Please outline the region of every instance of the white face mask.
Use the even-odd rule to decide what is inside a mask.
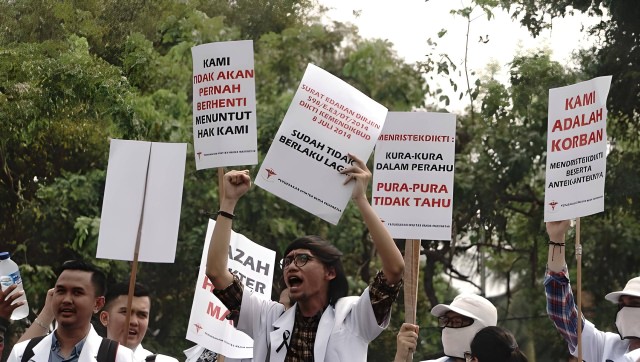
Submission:
[[[624,307],[618,311],[616,318],[616,325],[619,333],[622,339],[633,337],[640,338],[640,308],[634,307]]]
[[[484,326],[476,320],[472,325],[461,328],[453,328],[445,327],[442,331],[442,342],[446,356],[464,359],[464,352],[470,351],[470,344],[477,332],[484,327]]]

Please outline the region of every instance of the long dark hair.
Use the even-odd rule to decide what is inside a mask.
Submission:
[[[324,239],[319,236],[313,235],[308,235],[296,239],[288,246],[284,253],[286,257],[292,250],[301,249],[307,249],[311,251],[315,257],[327,267],[333,268],[337,276],[329,282],[329,288],[328,295],[330,304],[334,306],[338,299],[342,298],[348,294],[348,284],[341,259],[342,253],[334,246]]]
[[[521,352],[513,335],[508,329],[496,326],[492,326],[484,328],[477,332],[471,343],[471,354],[478,359],[479,362],[528,362],[527,357]]]

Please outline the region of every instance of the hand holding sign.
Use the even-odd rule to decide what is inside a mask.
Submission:
[[[546,225],[547,232],[550,238],[550,241],[558,243],[564,242],[566,233],[570,227],[570,221],[568,220],[559,221],[547,222]]]
[[[337,77],[311,64],[307,68],[299,87],[254,181],[256,185],[293,204],[333,224],[337,223],[347,204],[352,193],[352,183],[345,187],[338,187],[344,183],[344,176],[340,172],[352,165],[346,150],[366,160],[369,157],[382,128],[387,113],[387,109]]]
[[[349,153],[352,166],[347,167],[340,172],[347,175],[344,185],[348,184],[351,180],[355,180],[355,185],[352,190],[352,199],[355,205],[358,209],[368,229],[377,251],[381,258],[383,267],[382,268],[388,282],[392,284],[399,282],[401,280],[404,267],[404,260],[394,241],[386,227],[369,202],[366,194],[368,185],[372,175],[365,162],[353,154]]]
[[[352,199],[355,200],[359,198],[364,198],[366,201],[367,199],[366,193],[368,184],[372,177],[372,174],[363,161],[353,154],[349,153],[349,157],[353,160],[353,165],[344,169],[339,172],[347,176],[343,184],[345,185],[349,183],[351,180],[355,180],[356,184],[352,192]]]

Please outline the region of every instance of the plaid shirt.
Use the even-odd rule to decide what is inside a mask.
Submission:
[[[318,327],[323,311],[311,317],[303,317],[297,308],[295,319],[294,327],[285,362],[303,362],[314,361],[313,349]],[[402,285],[402,281],[393,285],[388,285],[383,272],[379,271],[374,279],[369,286],[369,293],[374,313],[378,324],[381,324],[390,313],[391,307],[398,295]],[[231,311],[227,318],[233,320],[235,325],[237,325],[242,300],[243,290],[243,284],[234,273],[232,284],[222,290],[214,289],[213,294]]]
[[[286,355],[285,361],[291,361],[310,362],[314,361],[313,348],[317,333],[317,331],[321,317],[324,311],[318,312],[315,316],[309,317],[304,317],[300,312],[298,307],[296,311],[294,327],[291,339],[290,347]]]
[[[557,330],[569,344],[571,350],[575,350],[578,344],[577,337],[577,310],[570,284],[566,266],[558,273],[547,270],[544,282],[547,301],[547,314],[553,322]],[[582,319],[582,326],[584,327],[585,321],[584,316]]]

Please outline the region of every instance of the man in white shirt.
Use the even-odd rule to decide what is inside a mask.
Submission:
[[[286,310],[282,304],[257,297],[229,272],[227,266],[228,252],[234,209],[239,199],[249,190],[251,183],[248,170],[228,172],[223,178],[224,186],[217,219],[209,247],[206,274],[215,287],[213,292],[231,312],[229,315],[238,329],[248,334],[254,340],[253,359],[257,361],[366,361],[368,344],[379,335],[389,322],[391,307],[399,291],[404,269],[404,262],[401,254],[380,218],[376,215],[366,196],[367,186],[372,175],[363,161],[350,154],[354,165],[340,171],[345,177],[345,184],[353,182],[352,199],[369,231],[382,263],[382,270],[359,297],[347,297],[348,284],[341,260],[342,253],[326,240],[318,236],[307,236],[296,239],[286,248],[281,265],[290,298],[295,305]]]
[[[104,274],[93,266],[85,262],[73,260],[64,263],[56,283],[51,300],[51,308],[58,326],[53,332],[45,337],[32,348],[33,356],[28,360],[37,362],[54,361],[77,362],[93,362],[97,360],[97,355],[103,338],[96,333],[91,324],[91,317],[101,309],[104,304],[105,278]],[[13,348],[7,362],[21,362],[30,339],[17,344]],[[131,350],[123,346],[117,346],[116,362],[128,362],[133,361],[133,354]]]
[[[111,286],[108,290],[104,307],[100,314],[100,322],[106,327],[108,338],[120,341],[125,345],[134,351],[134,357],[136,362],[142,362],[149,356],[154,355],[154,353],[144,348],[141,343],[147,332],[150,314],[151,302],[148,290],[139,283],[135,283],[134,294],[132,301],[129,326],[125,326],[127,314],[128,284],[120,283]],[[177,359],[165,355],[155,354],[155,360],[159,362],[177,362]],[[126,340],[122,339],[126,334]]]

